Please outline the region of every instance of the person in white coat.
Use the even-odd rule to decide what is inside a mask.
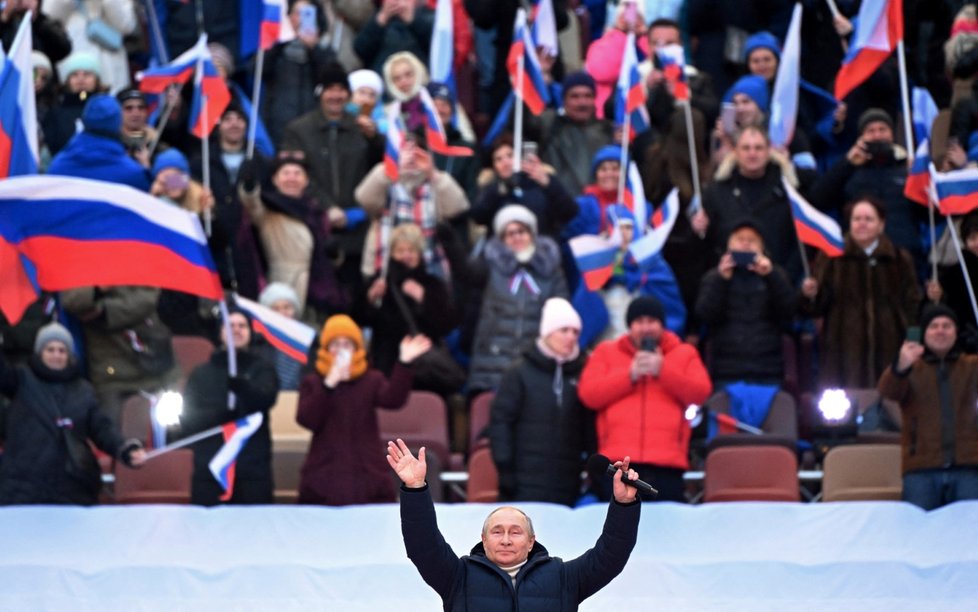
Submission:
[[[133,0],[45,0],[42,10],[45,14],[61,23],[71,39],[73,52],[90,52],[98,58],[103,85],[107,85],[113,95],[130,85],[129,65],[123,37],[134,32],[138,24]]]

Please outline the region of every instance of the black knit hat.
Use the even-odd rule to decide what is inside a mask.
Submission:
[[[959,326],[958,317],[954,310],[943,304],[930,304],[924,308],[920,318],[920,327],[922,331],[926,329],[933,320],[939,317],[946,317],[952,320],[957,328]]]
[[[339,63],[331,63],[324,66],[319,73],[317,83],[317,91],[323,90],[333,85],[340,85],[348,91],[350,91],[347,72]]]
[[[626,316],[626,322],[629,327],[635,319],[644,316],[648,316],[657,319],[661,322],[665,320],[665,313],[664,308],[661,303],[655,297],[649,296],[640,296],[631,301],[627,309]]]
[[[867,126],[873,122],[882,122],[888,125],[892,131],[894,128],[893,118],[885,110],[878,108],[870,108],[861,114],[858,120],[857,129],[857,133],[861,135]]]

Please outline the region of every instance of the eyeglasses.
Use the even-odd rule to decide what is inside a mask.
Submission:
[[[506,230],[503,234],[503,238],[507,238],[520,236],[529,234],[528,228],[520,227],[515,228]]]

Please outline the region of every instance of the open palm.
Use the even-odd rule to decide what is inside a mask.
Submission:
[[[389,464],[404,484],[410,488],[418,488],[423,487],[425,483],[427,467],[424,447],[420,447],[418,458],[415,458],[403,440],[399,438],[395,442],[389,441],[387,459]]]

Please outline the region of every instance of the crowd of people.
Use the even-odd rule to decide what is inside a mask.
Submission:
[[[17,458],[18,408],[32,388],[55,384],[87,410],[85,433],[103,450],[137,464],[142,451],[111,434],[126,398],[174,385],[179,377],[170,342],[172,334],[205,336],[219,349],[188,381],[185,434],[272,406],[278,389],[300,390],[298,422],[314,433],[299,498],[304,503],[339,504],[394,500],[394,487],[383,465],[360,455],[379,446],[372,407],[398,408],[412,388],[441,393],[451,407],[454,450],[465,451],[467,404],[480,392],[496,393],[488,436],[504,499],[577,503],[586,456],[595,451],[631,463],[660,489],[659,499],[683,501],[691,432],[685,409],[741,382],[777,389],[785,385],[782,336],[816,335],[815,387],[877,387],[905,404],[903,468],[909,478],[928,470],[963,471],[971,484],[978,479],[976,419],[950,416],[974,367],[959,351],[978,352],[978,331],[966,280],[978,277],[978,213],[938,222],[940,231],[960,232],[966,267],[962,273],[947,235],[931,245],[927,209],[904,196],[908,157],[895,55],[842,101],[828,94],[854,30],[859,1],[802,2],[801,94],[796,131],[788,146],[773,146],[768,131],[774,85],[793,2],[552,0],[561,47],[557,54],[537,48],[550,102],[539,115],[524,110],[521,135],[504,111],[511,88],[507,60],[516,10],[534,3],[514,0],[452,0],[455,83],[432,82],[428,68],[436,0],[289,0],[288,17],[297,37],[268,49],[260,76],[242,33],[238,0],[135,2],[131,0],[8,0],[0,15],[0,34],[7,49],[22,19],[32,20],[41,173],[124,183],[207,219],[210,251],[225,290],[273,308],[321,331],[305,372],[261,341],[246,312],[233,310],[227,339],[215,302],[156,287],[86,287],[40,297],[17,326],[2,322],[2,391],[12,398],[1,419],[0,502],[20,499],[10,480]],[[946,116],[931,126],[931,157],[942,171],[978,165],[978,15],[971,1],[904,1],[909,80],[929,92]],[[139,90],[137,73],[161,52],[172,58],[193,46],[198,31],[207,31],[211,58],[232,95],[209,140],[209,155],[189,130],[191,84],[171,88],[156,99]],[[785,182],[839,222],[845,234],[843,255],[834,258],[799,244]],[[634,35],[650,126],[632,138],[614,121],[618,75],[629,33]],[[267,421],[242,453],[233,503],[264,503],[272,497]],[[616,236],[621,243],[610,278],[597,290],[584,281],[568,243],[580,235]],[[662,253],[639,264],[626,248],[675,188],[680,211]],[[198,445],[193,501],[218,504],[220,493],[206,466],[217,439]],[[635,162],[649,204],[647,217],[619,196],[624,156]],[[684,44],[689,102],[679,96],[656,51]],[[932,364],[951,369],[937,391],[945,416],[931,415],[915,390]],[[386,136],[395,117],[405,130],[394,173],[385,164]],[[67,358],[59,368],[48,362],[51,320],[63,320],[72,335],[56,335]],[[429,99],[440,120],[453,156],[429,143]],[[365,466],[374,484],[334,486],[353,477],[347,465]],[[931,324],[952,322],[953,348],[937,344]],[[243,354],[237,374],[229,377],[223,347],[232,344]],[[918,420],[942,451],[925,453]],[[942,500],[978,496],[963,485]],[[922,484],[905,489],[908,500],[919,502]],[[614,497],[608,482],[594,492],[605,500]],[[261,83],[261,101],[249,99],[256,77]],[[223,408],[229,392],[240,399],[232,412]],[[920,322],[921,338],[906,336]]]

